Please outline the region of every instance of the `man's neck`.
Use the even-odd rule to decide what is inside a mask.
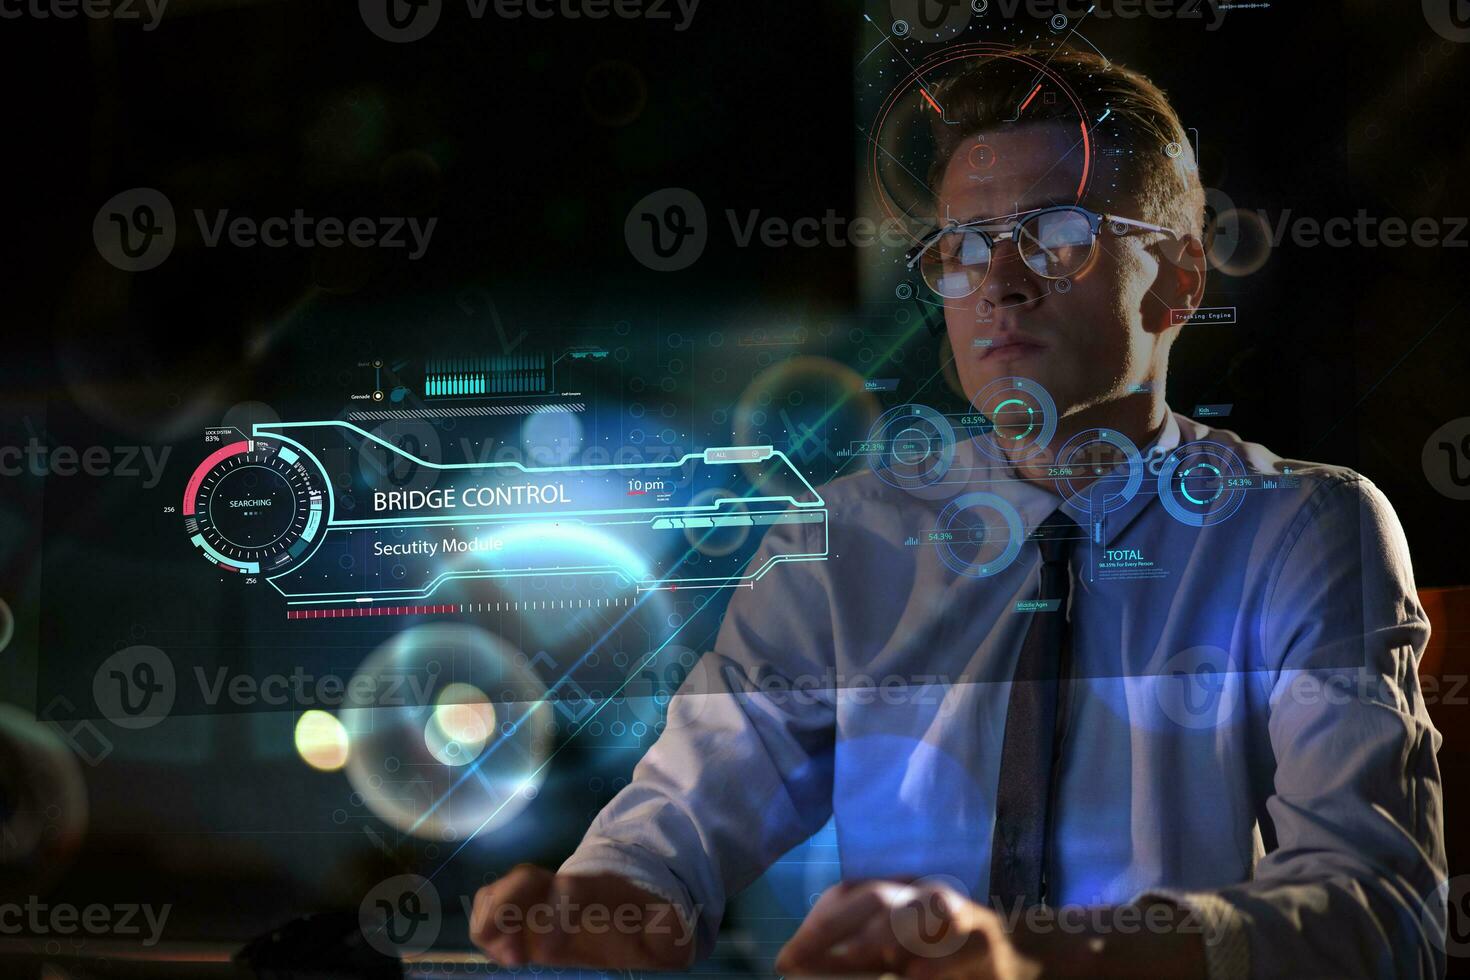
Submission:
[[[1076,435],[1090,429],[1106,429],[1120,433],[1140,449],[1158,437],[1166,424],[1167,410],[1160,384],[1158,390],[1135,393],[1073,411],[1059,420],[1048,450],[1015,466],[1016,473],[1021,479],[1049,487],[1054,486],[1054,480],[1047,470],[1057,464],[1056,453]],[[1082,478],[1073,478],[1073,486],[1080,486],[1090,482]]]

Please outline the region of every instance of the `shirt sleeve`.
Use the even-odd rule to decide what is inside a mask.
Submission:
[[[1444,973],[1446,863],[1440,777],[1436,755],[1440,742],[1420,692],[1416,670],[1430,630],[1416,595],[1406,541],[1392,507],[1372,483],[1355,475],[1319,485],[1288,531],[1270,584],[1260,626],[1267,659],[1262,681],[1269,685],[1269,740],[1276,767],[1266,809],[1277,845],[1258,863],[1252,881],[1211,892],[1152,892],[1195,910],[1207,926],[1210,977],[1439,977]]]
[[[833,729],[831,606],[822,561],[779,561],[783,553],[817,554],[803,538],[826,534],[821,524],[775,524],[750,562],[752,573],[775,561],[750,589],[735,590],[713,650],[704,654],[669,703],[665,730],[636,767],[631,782],[599,813],[579,847],[560,870],[567,874],[615,873],[628,878],[681,907],[702,958],[713,946],[727,896],[745,888],[784,853],[819,830],[831,814]]]

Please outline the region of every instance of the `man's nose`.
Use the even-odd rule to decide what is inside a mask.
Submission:
[[[992,253],[989,273],[982,287],[981,297],[997,309],[1022,306],[1036,302],[1047,293],[1044,285],[1024,261],[1013,241],[1004,241],[996,245]]]

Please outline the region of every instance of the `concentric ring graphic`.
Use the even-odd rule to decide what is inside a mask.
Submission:
[[[1051,395],[1037,382],[1021,377],[1004,377],[991,382],[978,392],[972,401],[972,408],[984,418],[984,423],[971,428],[971,438],[978,449],[987,456],[1002,462],[1022,461],[1035,457],[1046,449],[1054,438],[1057,426],[1057,409]]]
[[[1050,470],[1059,492],[1067,503],[1080,512],[1093,516],[1113,512],[1130,502],[1142,486],[1144,467],[1140,452],[1129,438],[1115,430],[1097,428],[1080,431],[1060,449]],[[1080,488],[1079,481],[1086,481]]]
[[[186,486],[182,510],[189,539],[208,559],[225,570],[243,574],[277,575],[306,557],[319,543],[326,516],[321,482],[293,448],[243,440],[220,447],[197,467]]]
[[[1158,493],[1168,513],[1183,524],[1194,527],[1205,527],[1224,522],[1237,512],[1254,480],[1238,456],[1230,449],[1217,443],[1202,440],[1181,444],[1167,456],[1158,474]]]
[[[1025,534],[1020,515],[1012,505],[994,493],[978,491],[959,496],[948,503],[937,518],[935,529],[926,533],[945,565],[957,574],[977,578],[991,577],[1003,571],[1013,563],[1019,554]]]
[[[912,490],[934,484],[945,476],[953,462],[955,454],[955,432],[949,421],[941,414],[927,406],[911,404],[897,407],[883,414],[874,425],[867,440],[860,447],[869,457],[870,465],[881,480],[898,489]]]

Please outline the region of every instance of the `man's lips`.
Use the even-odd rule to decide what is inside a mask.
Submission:
[[[1043,351],[1047,349],[1047,345],[1031,339],[1022,337],[994,338],[989,345],[981,349],[980,359],[985,360],[994,357],[1001,359],[1009,359]]]

